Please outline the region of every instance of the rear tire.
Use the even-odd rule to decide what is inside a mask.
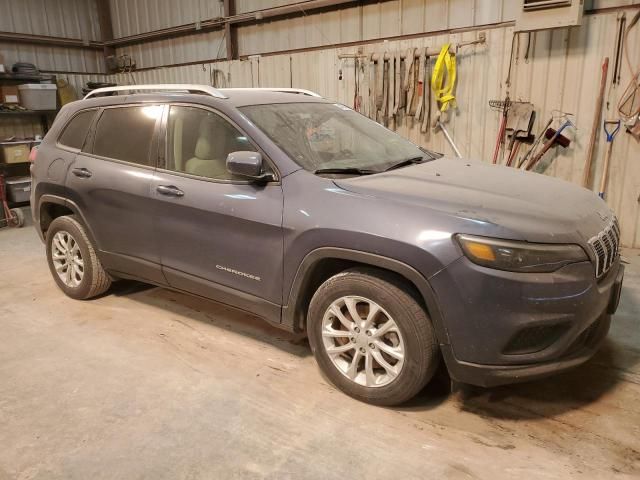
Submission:
[[[107,291],[111,284],[111,279],[103,268],[89,239],[82,224],[73,216],[62,216],[55,219],[51,224],[46,235],[46,251],[49,268],[56,283],[65,294],[72,298],[82,300],[97,296]]]
[[[320,368],[332,383],[347,394],[359,400],[376,405],[390,406],[400,404],[414,397],[432,379],[439,363],[439,350],[434,329],[425,310],[409,292],[410,287],[392,275],[372,269],[359,268],[345,271],[330,278],[321,285],[312,298],[308,313],[307,325],[310,344]]]

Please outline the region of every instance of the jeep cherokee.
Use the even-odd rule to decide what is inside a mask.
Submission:
[[[249,311],[286,330],[306,333],[321,370],[337,387],[358,399],[380,405],[394,405],[410,399],[430,381],[441,359],[454,380],[486,387],[544,376],[586,362],[602,343],[619,300],[624,269],[619,256],[619,225],[608,206],[590,191],[564,181],[511,168],[447,158],[417,146],[349,108],[300,89],[219,89],[194,85],[115,86],[94,91],[84,99],[64,106],[41,144],[33,166],[32,208],[36,227],[45,244],[48,263],[55,282],[72,299],[87,299],[105,293],[113,280],[129,278],[193,294]]]

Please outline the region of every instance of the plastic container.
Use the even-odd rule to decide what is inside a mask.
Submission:
[[[57,86],[54,84],[22,84],[18,86],[20,94],[20,102],[22,106],[29,110],[56,110],[56,98]]]
[[[7,195],[9,201],[15,203],[20,203],[29,202],[31,189],[31,178],[27,176],[28,177],[15,177],[6,179]]]

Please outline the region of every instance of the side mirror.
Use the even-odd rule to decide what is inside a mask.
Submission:
[[[228,154],[226,161],[227,170],[232,174],[257,180],[270,181],[273,177],[272,175],[263,173],[263,161],[261,153],[249,151],[237,151]]]

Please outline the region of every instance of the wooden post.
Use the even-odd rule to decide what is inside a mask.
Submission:
[[[226,56],[227,60],[238,59],[237,27],[228,21],[228,17],[235,15],[235,0],[224,0],[224,8],[225,26],[224,31],[226,43]]]
[[[101,39],[103,42],[113,40],[113,30],[109,0],[97,0],[97,11],[101,35]],[[106,59],[111,56],[115,56],[115,47],[105,45],[103,48],[103,52],[105,68],[108,74],[110,71],[109,65]]]

